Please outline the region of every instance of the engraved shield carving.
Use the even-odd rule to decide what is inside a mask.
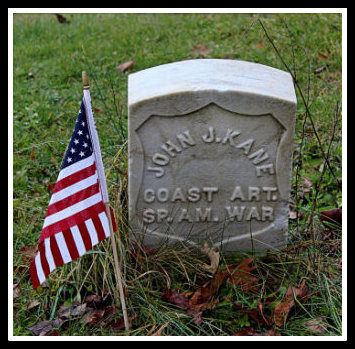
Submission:
[[[258,242],[266,232],[270,233],[276,226],[280,231],[285,222],[277,222],[277,217],[284,217],[288,202],[280,191],[276,168],[280,142],[285,129],[271,114],[257,115],[238,114],[212,103],[188,114],[172,116],[152,115],[136,129],[142,153],[142,169],[143,173],[137,196],[134,200],[134,222],[145,235],[172,241],[181,240],[194,244],[209,240],[218,246],[222,243],[228,249],[248,249]],[[278,244],[270,240],[269,244]]]

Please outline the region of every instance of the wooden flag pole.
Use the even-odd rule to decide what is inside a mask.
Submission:
[[[125,299],[122,279],[122,275],[119,263],[117,252],[117,247],[112,225],[112,219],[108,196],[106,182],[101,154],[100,147],[96,130],[92,113],[90,93],[89,92],[90,87],[89,82],[88,75],[84,70],[82,73],[82,78],[84,93],[84,100],[85,108],[86,112],[93,145],[96,165],[98,172],[99,181],[104,202],[109,225],[112,249],[114,258],[116,279],[118,284],[119,296],[123,313],[124,323],[126,331],[130,329]]]

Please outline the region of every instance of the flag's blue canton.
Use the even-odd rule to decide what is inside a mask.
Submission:
[[[89,133],[86,116],[85,110],[84,103],[82,102],[76,123],[69,145],[62,164],[62,169],[71,165],[79,161],[92,155],[92,145]]]

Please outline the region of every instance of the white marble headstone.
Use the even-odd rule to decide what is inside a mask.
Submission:
[[[137,236],[141,236],[145,245],[153,247],[163,242],[173,243],[179,241],[195,245],[208,241],[226,251],[241,250],[274,250],[285,246],[287,237],[289,197],[291,182],[293,140],[295,123],[296,99],[293,82],[289,73],[267,66],[243,61],[216,59],[196,59],[162,65],[131,74],[128,81],[129,127],[129,216],[131,225]]]

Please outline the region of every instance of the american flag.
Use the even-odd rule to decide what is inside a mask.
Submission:
[[[110,235],[110,228],[102,193],[103,183],[99,181],[96,158],[93,149],[92,131],[89,126],[83,99],[69,145],[65,154],[61,169],[50,200],[41,234],[37,253],[30,266],[30,272],[33,288],[35,289],[46,280],[49,274],[56,268],[72,261],[82,256],[95,245]],[[114,231],[116,230],[114,219],[112,219]],[[107,184],[104,182],[105,190]]]

